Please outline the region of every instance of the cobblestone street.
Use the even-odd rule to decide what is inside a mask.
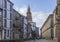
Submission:
[[[28,41],[24,41],[27,42],[55,42],[52,40],[44,40],[40,39],[42,40],[36,40],[34,41],[35,40]]]

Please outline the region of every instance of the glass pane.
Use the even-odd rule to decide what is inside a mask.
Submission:
[[[1,11],[0,14],[1,16]]]

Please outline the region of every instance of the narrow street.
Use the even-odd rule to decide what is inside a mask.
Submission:
[[[33,41],[35,40],[25,41],[26,42],[55,42],[52,40],[44,40],[40,39],[42,40],[37,40]]]

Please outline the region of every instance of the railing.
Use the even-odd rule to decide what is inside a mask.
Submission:
[[[20,24],[19,23],[15,23],[14,22],[13,27],[20,27]]]

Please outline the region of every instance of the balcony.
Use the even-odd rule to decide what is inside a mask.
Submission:
[[[17,23],[16,25],[14,22],[13,27],[18,28],[19,27]]]
[[[57,15],[56,18],[56,20],[60,20],[60,15]]]
[[[15,29],[19,29],[20,28],[20,24],[18,23],[13,23],[13,28]]]

